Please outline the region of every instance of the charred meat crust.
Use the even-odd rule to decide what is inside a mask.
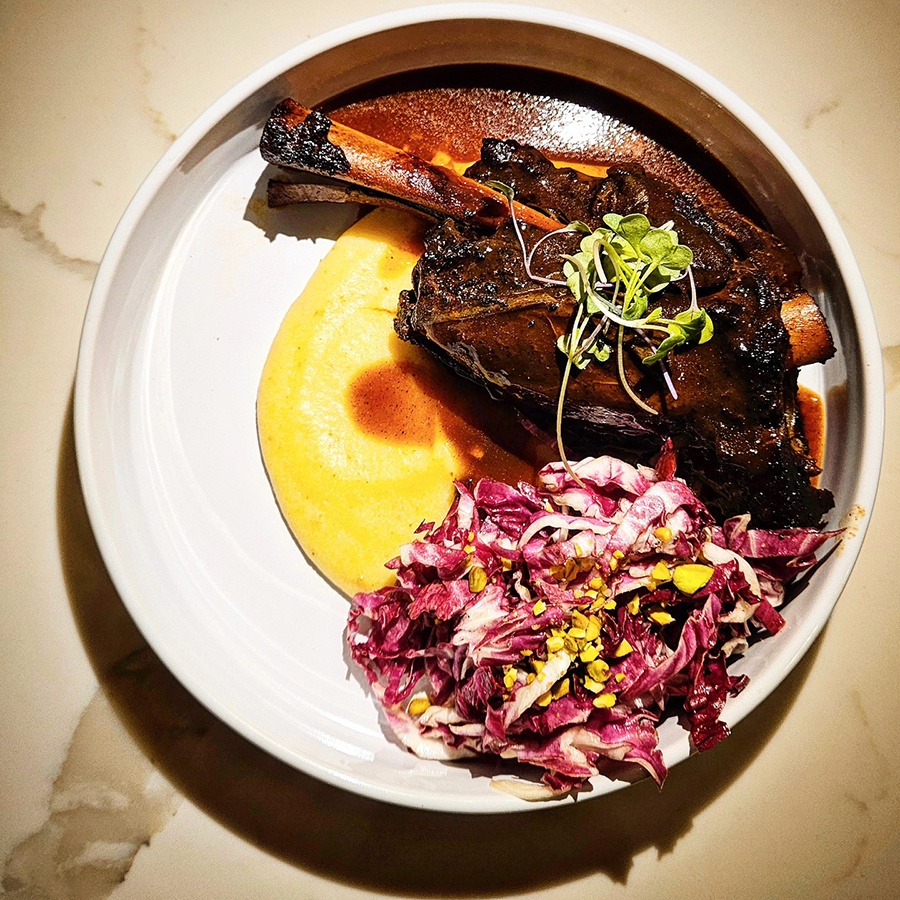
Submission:
[[[564,434],[572,452],[596,454],[610,449],[647,455],[671,435],[680,449],[681,470],[705,500],[722,517],[750,512],[758,527],[815,526],[833,504],[830,492],[813,487],[809,479],[816,473],[797,410],[796,372],[789,367],[790,340],[781,318],[781,303],[801,290],[799,261],[775,238],[724,205],[706,206],[633,165],[613,167],[602,180],[551,164],[537,151],[513,141],[488,140],[467,176],[482,181],[501,181],[513,187],[517,199],[565,221],[580,220],[596,228],[605,213],[644,212],[655,225],[671,220],[682,241],[692,247],[699,301],[713,319],[717,334],[708,344],[671,354],[666,363],[678,397],[666,390],[659,365],[644,366],[640,360],[649,350],[638,335],[627,342],[624,362],[629,383],[660,415],[643,412],[620,387],[614,362],[589,366],[572,379],[566,398]],[[574,306],[566,289],[541,286],[528,278],[513,230],[509,224],[486,236],[446,219],[428,233],[425,252],[413,272],[413,289],[402,296],[395,325],[401,338],[423,346],[457,372],[514,403],[537,424],[551,432],[561,377],[561,357],[555,350],[556,338],[566,330]],[[578,236],[566,235],[543,242],[533,267],[544,274],[559,273],[559,254],[576,249]],[[673,314],[689,303],[686,283],[680,281],[659,297],[665,313]],[[526,244],[535,237],[525,228]]]
[[[343,150],[328,139],[332,122],[322,111],[312,110],[301,122],[297,122],[293,103],[284,100],[271,114],[263,130],[259,146],[265,159],[278,160],[280,165],[315,171],[325,175],[337,176],[350,171],[350,164]]]

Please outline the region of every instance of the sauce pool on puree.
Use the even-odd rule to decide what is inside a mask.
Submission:
[[[306,556],[331,582],[348,594],[389,584],[393,574],[383,566],[423,521],[442,520],[452,499],[454,480],[491,476],[508,482],[533,481],[536,472],[553,454],[519,425],[512,410],[491,400],[481,390],[445,370],[420,349],[399,341],[392,328],[399,291],[410,286],[410,273],[420,253],[423,222],[408,214],[378,209],[360,220],[336,242],[284,319],[265,363],[257,400],[257,422],[263,459],[283,516]]]

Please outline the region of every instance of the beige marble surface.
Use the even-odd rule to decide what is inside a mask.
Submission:
[[[80,326],[99,260],[119,216],[150,167],[191,120],[233,83],[280,52],[339,23],[408,4],[370,0],[353,3],[138,0],[6,0],[0,7],[0,410],[0,522],[3,526],[0,577],[0,879],[9,897],[138,900],[193,898],[418,896],[675,897],[890,897],[900,895],[900,609],[895,549],[900,529],[897,455],[900,450],[900,252],[900,190],[895,176],[896,130],[900,115],[900,7],[893,2],[706,3],[614,0],[552,4],[646,34],[704,67],[754,106],[795,149],[828,196],[858,257],[878,319],[887,379],[887,435],[881,491],[861,559],[826,631],[780,689],[713,754],[675,768],[661,796],[646,782],[598,801],[533,816],[466,818],[412,812],[356,798],[315,782],[266,756],[214,719],[176,683],[136,632],[106,573],[85,514],[74,455],[71,398]]]

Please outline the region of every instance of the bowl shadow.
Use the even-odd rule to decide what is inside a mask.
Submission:
[[[101,684],[131,736],[165,776],[196,806],[241,838],[297,867],[348,885],[400,895],[482,896],[535,890],[601,873],[615,882],[626,884],[635,856],[652,847],[661,856],[672,852],[703,809],[716,800],[764,747],[788,713],[814,662],[819,640],[772,695],[741,722],[727,741],[701,757],[694,756],[673,769],[662,793],[648,779],[589,802],[557,803],[547,810],[499,815],[462,815],[416,810],[371,800],[325,784],[284,764],[233,731],[193,698],[146,643],[128,613],[106,569],[90,525],[78,476],[71,403],[61,440],[57,494],[57,523],[60,549],[69,598],[83,644]]]

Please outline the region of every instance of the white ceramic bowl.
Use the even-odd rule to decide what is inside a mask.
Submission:
[[[102,263],[89,304],[78,365],[75,415],[78,458],[88,510],[107,565],[125,604],[145,636],[175,675],[210,709],[246,737],[297,768],[352,791],[410,806],[453,811],[492,812],[539,808],[490,788],[490,780],[457,765],[417,760],[386,736],[373,701],[349,674],[342,638],[348,602],[310,569],[284,525],[266,479],[257,445],[254,405],[260,370],[283,314],[347,220],[330,213],[304,212],[306,239],[265,233],[244,215],[265,167],[256,150],[261,126],[274,104],[289,95],[312,105],[377,77],[445,63],[510,63],[551,67],[642,102],[652,84],[652,106],[724,162],[781,236],[804,254],[808,283],[834,329],[839,353],[805,379],[825,396],[828,416],[824,481],[835,493],[834,523],[857,508],[872,509],[881,455],[883,399],[879,346],[861,278],[833,212],[796,157],[754,112],[710,76],[656,45],[595,21],[529,8],[468,4],[395,12],[321,36],[278,58],[229,91],[187,130],[153,170],[122,218]],[[788,606],[784,631],[752,649],[739,667],[751,676],[750,687],[727,705],[725,718],[732,726],[776,687],[822,629],[857,557],[866,523],[863,517],[858,535],[817,570],[801,601]],[[669,766],[689,755],[687,736],[671,721],[661,728],[661,745]],[[620,786],[598,778],[590,797]]]

